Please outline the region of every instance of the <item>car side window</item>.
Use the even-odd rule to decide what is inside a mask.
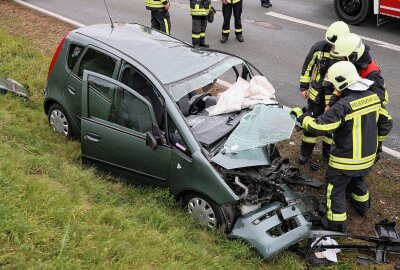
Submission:
[[[119,86],[105,80],[96,77],[90,76],[88,88],[89,88],[88,97],[89,117],[101,119],[116,124],[143,134],[152,130],[152,120],[149,108],[144,102],[128,91]]]
[[[179,150],[187,155],[189,155],[191,154],[189,149],[183,139],[171,118],[168,115],[168,131],[170,143],[172,145]]]
[[[104,75],[108,77],[112,77],[117,61],[111,57],[94,49],[89,48],[86,52],[81,61],[80,64],[77,75],[82,79],[84,70],[92,71],[99,74]]]
[[[67,64],[69,69],[72,70],[73,70],[74,67],[83,51],[84,47],[81,45],[75,44],[71,44],[69,49],[68,54]]]

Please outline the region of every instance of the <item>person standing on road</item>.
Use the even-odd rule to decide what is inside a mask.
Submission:
[[[192,18],[192,42],[193,46],[208,48],[210,46],[204,42],[205,40],[208,15],[209,15],[211,8],[211,0],[190,0],[190,10]]]
[[[341,21],[337,21],[330,25],[326,32],[325,39],[315,43],[310,50],[304,62],[300,78],[300,92],[302,97],[307,100],[308,105],[307,110],[313,117],[317,117],[323,113],[326,105],[329,101],[333,92],[332,85],[323,87],[322,82],[328,69],[334,62],[331,57],[330,53],[332,45],[336,41],[338,37],[349,34],[350,30],[347,24]],[[312,153],[317,140],[317,137],[305,130],[302,137],[301,151],[299,159],[300,164],[306,164]],[[328,160],[331,144],[333,139],[328,135],[323,136],[323,157]]]
[[[222,10],[224,22],[223,21],[221,43],[226,43],[228,39],[230,32],[230,23],[231,17],[233,12],[235,24],[235,32],[236,38],[239,42],[243,42],[244,41],[242,28],[241,18],[242,10],[242,1],[244,0],[221,0],[222,4]]]
[[[272,3],[271,5],[270,0],[261,0],[261,6],[267,8],[272,7]]]
[[[382,77],[380,69],[369,53],[370,49],[368,45],[364,45],[362,41],[361,37],[355,34],[349,34],[344,36],[339,37],[332,48],[330,53],[332,57],[340,60],[344,60],[352,62],[356,67],[361,77],[368,79],[374,82],[371,88],[371,90],[378,94],[383,106],[386,106],[389,102],[389,95],[386,89],[384,82],[384,78]],[[337,101],[339,97],[337,95],[333,95],[328,105],[327,110],[331,106]]]
[[[371,206],[371,202],[365,177],[369,172],[376,160],[378,148],[378,137],[384,137],[388,135],[393,125],[391,117],[382,105],[379,96],[371,90],[371,86],[374,82],[360,77],[354,65],[347,61],[341,61],[332,65],[327,72],[326,80],[331,83],[341,96],[340,100],[333,105],[328,111],[316,118],[309,113],[302,114],[301,108],[293,108],[291,114],[295,115],[305,130],[316,135],[322,135],[333,134],[333,143],[330,155],[328,168],[326,174],[326,201],[327,211],[326,216],[323,220],[323,225],[330,230],[342,232],[346,232],[347,228],[346,197],[346,188],[351,194],[351,202],[357,212],[364,216]]]
[[[170,4],[168,0],[145,0],[145,3],[146,9],[151,11],[151,27],[154,29],[158,30],[167,34],[170,35],[171,29],[171,25],[169,11]]]

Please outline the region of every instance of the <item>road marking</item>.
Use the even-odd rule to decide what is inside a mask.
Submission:
[[[324,30],[327,30],[328,28],[327,26],[319,24],[304,20],[293,17],[278,13],[274,12],[267,12],[266,15],[271,16],[285,20],[297,23]],[[397,51],[400,51],[400,46],[382,41],[364,36],[360,35],[360,37],[364,40],[369,41],[373,43],[378,46],[386,48]]]
[[[83,27],[87,25],[85,25],[52,12],[36,6],[25,2],[20,0],[15,0],[13,1],[17,3],[38,11],[56,18],[60,20],[68,23],[78,27]],[[311,26],[325,30],[327,29],[327,27],[322,25],[295,18],[291,17],[281,14],[273,12],[268,12],[267,15],[273,16],[279,18],[288,20],[302,24],[308,25]],[[400,152],[397,151],[387,147],[383,146],[383,152],[384,152],[398,159],[400,159]],[[400,46],[394,45],[389,43],[385,43],[392,46],[398,47],[399,52],[400,50]],[[383,44],[385,42],[383,42],[376,40],[377,41]],[[367,40],[369,40],[364,37],[363,38]],[[385,46],[381,45],[379,45],[383,47]],[[368,39],[371,40],[373,39]]]
[[[58,19],[65,22],[80,28],[86,26],[86,25],[62,16],[52,12],[36,6],[25,2],[20,0],[15,0],[13,1],[19,4],[30,8],[45,14],[49,15]]]

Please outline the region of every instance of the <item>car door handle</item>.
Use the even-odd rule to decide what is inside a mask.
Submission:
[[[70,87],[68,87],[68,92],[69,90],[70,94],[75,95],[77,92],[74,88]]]
[[[89,132],[87,132],[85,138],[85,139],[89,139],[89,140],[97,142],[101,140],[101,135],[95,133]]]

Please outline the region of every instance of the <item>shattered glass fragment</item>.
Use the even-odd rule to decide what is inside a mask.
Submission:
[[[293,120],[290,116],[290,109],[274,106],[269,106],[260,104],[255,106],[253,110],[242,118],[240,123],[236,129],[232,133],[226,142],[224,146],[226,153],[235,153],[260,147],[271,144],[290,138],[295,124]]]

